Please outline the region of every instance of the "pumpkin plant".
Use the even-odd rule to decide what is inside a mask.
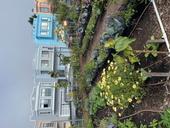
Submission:
[[[135,41],[135,39],[131,39],[127,37],[123,37],[121,36],[119,37],[118,37],[114,39],[109,39],[109,40],[105,42],[105,48],[111,48],[115,49],[117,54],[119,54],[123,53],[124,57],[126,57],[129,61],[129,62],[133,64],[133,63],[138,62],[139,62],[139,60],[133,52],[133,50],[131,46],[129,45]]]

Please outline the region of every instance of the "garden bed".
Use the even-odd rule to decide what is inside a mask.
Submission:
[[[154,77],[156,78],[151,78],[145,82],[144,88],[146,92],[146,94],[143,98],[141,103],[133,105],[128,108],[123,115],[124,116],[130,115],[134,113],[138,113],[134,116],[132,116],[133,121],[138,125],[142,123],[144,124],[148,124],[154,119],[160,119],[160,112],[164,110],[165,109],[170,107],[170,97],[168,93],[167,95],[167,89],[168,88],[170,88],[169,85],[167,87],[163,86],[165,84],[161,81],[165,81],[167,79],[160,77]],[[145,44],[146,44],[147,40],[149,40],[154,37],[156,39],[161,39],[162,37],[161,30],[158,23],[155,12],[153,8],[152,4],[151,4],[146,11],[132,33],[131,32],[131,37],[136,39],[135,43],[132,45],[133,49],[138,50],[143,50]],[[151,70],[155,72],[169,72],[170,70],[170,64],[169,60],[170,60],[165,54],[159,54],[156,58],[152,57],[150,59],[146,59],[145,60],[144,55],[140,54],[139,57],[142,61],[140,67],[144,68],[148,67]],[[163,24],[165,25],[165,29],[167,33],[168,37],[170,37],[170,31],[168,26],[170,26],[169,17],[167,14],[169,5],[169,2],[165,3],[164,2],[158,4],[158,9],[161,11]],[[111,109],[107,108],[104,109],[97,112],[97,119],[100,119],[111,115],[113,112]],[[161,44],[159,50],[162,51],[167,51],[165,44]],[[94,122],[98,123],[97,121]]]
[[[157,83],[165,80],[167,79],[163,78],[155,77],[157,78],[152,78],[148,80],[145,86],[146,86],[146,91],[147,89],[146,95],[143,99],[141,104],[134,107],[134,111],[132,113],[136,111],[143,110],[162,110],[167,108],[170,107],[169,100],[170,102],[170,97],[166,92],[166,88],[161,83],[159,84],[155,84]],[[152,4],[151,4],[146,11],[143,16],[139,23],[132,34],[131,37],[135,38],[136,40],[133,46],[134,49],[141,50],[147,41],[151,39],[152,36],[156,39],[161,39],[162,37],[161,30],[153,7]],[[141,63],[141,67],[146,67],[150,65],[152,65],[150,69],[155,72],[166,72],[170,71],[170,63],[168,62],[170,59],[166,56],[168,55],[158,55],[158,57],[149,60],[143,59],[143,63]],[[170,2],[166,0],[166,4],[165,2],[156,3],[158,4],[158,8],[160,12],[162,20],[166,30],[168,37],[170,37],[170,30],[168,26],[170,26],[170,19],[168,13],[170,9],[168,9]],[[159,119],[159,113],[149,112],[145,112],[134,116],[134,118],[133,118],[135,122],[139,123],[143,122],[148,124],[151,120],[156,119],[154,118]],[[159,50],[162,51],[167,51],[165,44],[161,45],[161,46]],[[144,56],[140,55],[141,59]]]
[[[151,78],[147,80],[144,86],[144,88],[146,92],[146,94],[143,98],[141,104],[137,104],[128,108],[125,112],[123,116],[127,116],[136,112],[140,112],[134,116],[133,117],[133,122],[134,120],[136,124],[141,124],[141,123],[149,125],[148,124],[154,119],[159,119],[160,117],[160,112],[169,107],[170,107],[169,100],[170,102],[170,98],[167,93],[167,89],[168,87],[162,86],[165,84],[160,82],[167,80],[164,78],[158,77],[156,78]],[[158,22],[154,11],[152,5],[150,5],[144,14],[142,18],[139,23],[131,34],[131,37],[135,38],[136,40],[133,46],[133,49],[139,50],[143,50],[145,43],[149,40],[154,37],[154,39],[158,39],[162,38],[162,36]],[[169,59],[167,55],[161,54],[156,58],[152,57],[149,59],[143,59],[144,57],[143,55],[139,55],[139,59],[140,57],[142,59],[140,67],[144,68],[149,66],[151,71],[156,72],[167,72],[170,70],[170,66]],[[97,119],[109,116],[114,112],[108,108],[104,108],[106,109],[100,110],[97,113]],[[162,51],[168,51],[164,43],[162,46],[161,44],[159,50]],[[166,21],[169,19],[164,15],[162,18],[164,24],[170,22]],[[161,4],[159,4],[159,10],[163,7],[168,9],[169,4],[166,4],[167,6],[166,8],[165,5],[161,6]],[[170,32],[166,26],[168,25],[164,25],[168,36],[169,38]],[[167,10],[162,10],[161,14],[162,13],[166,14]],[[99,123],[95,120],[94,118],[94,123]]]
[[[160,119],[160,114],[165,109],[170,107],[170,98],[169,93],[170,85],[168,84],[165,85],[166,78],[158,77],[153,77],[148,79],[147,79],[142,87],[145,91],[144,95],[142,99],[139,98],[136,92],[130,92],[132,93],[131,98],[127,97],[130,105],[127,108],[127,103],[124,103],[126,107],[122,107],[126,109],[122,113],[119,109],[117,114],[119,119],[122,120],[131,117],[134,122],[138,125],[142,123],[148,125],[154,119]],[[145,45],[148,40],[155,39],[161,39],[162,37],[161,31],[157,20],[156,15],[152,6],[152,4],[150,4],[137,24],[133,24],[138,20],[139,16],[132,21],[131,29],[127,29],[125,33],[129,33],[131,38],[135,38],[137,40],[131,45],[133,49],[138,50],[143,50]],[[83,110],[87,120],[89,114],[93,113],[92,116],[92,120],[95,128],[97,127],[102,119],[110,116],[117,111],[115,107],[110,107],[103,102],[100,98],[95,95],[88,96],[91,88],[85,81],[86,75],[82,81],[86,83],[81,90],[82,94],[83,106],[84,106]],[[106,12],[100,17],[97,23],[95,32],[93,38],[89,43],[87,51],[85,55],[80,57],[80,69],[83,76],[85,66],[90,62],[92,55],[93,51],[100,42],[100,38],[103,32],[106,31],[106,24],[109,16],[113,15],[117,15],[118,12],[122,6],[122,2],[121,4],[108,4],[106,8]],[[135,64],[135,70],[129,71],[138,73],[137,69],[143,68],[147,71],[158,72],[166,72],[170,71],[170,64],[169,59],[166,54],[160,54],[156,57],[150,56],[148,58],[144,57],[144,54],[135,54],[140,58],[140,63]],[[162,20],[166,30],[168,37],[170,37],[170,29],[167,27],[170,26],[168,12],[168,8],[170,4],[169,2],[165,3],[161,1],[158,5]],[[88,111],[89,106],[88,102],[84,103],[87,99],[88,98],[94,98],[92,103],[94,102],[101,107],[95,112]],[[158,49],[160,51],[167,51],[166,44],[161,44]],[[112,74],[115,78],[122,79],[126,79],[126,77],[122,75],[121,78],[116,76]],[[99,73],[96,78],[98,82],[102,78]],[[106,70],[108,65],[106,60],[104,64]],[[134,103],[135,99],[141,101],[141,103]],[[133,89],[137,88],[136,87],[133,82]],[[143,84],[139,76],[138,80]],[[109,88],[113,85],[108,84],[110,87],[106,86]],[[101,69],[101,72],[106,71]],[[132,81],[136,83],[139,81]],[[92,67],[88,68],[92,70]],[[106,93],[105,90],[101,90]],[[133,97],[133,93],[136,95]],[[130,88],[131,88],[131,86],[127,86]],[[116,95],[120,97],[119,94]],[[100,103],[105,105],[100,105]],[[113,59],[108,59],[111,60]],[[97,93],[99,92],[94,92]],[[102,95],[104,94],[99,94]]]

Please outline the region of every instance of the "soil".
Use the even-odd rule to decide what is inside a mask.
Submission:
[[[148,80],[144,86],[145,86],[146,94],[143,98],[141,104],[137,105],[134,106],[131,112],[125,113],[128,114],[137,112],[141,110],[146,110],[161,111],[169,107],[170,107],[170,96],[168,93],[167,95],[167,90],[164,85],[165,84],[153,84],[166,80],[165,78],[153,77]],[[142,50],[147,41],[151,39],[151,36],[154,36],[155,39],[161,39],[162,37],[161,30],[153,7],[151,3],[150,5],[144,14],[139,23],[136,27],[134,31],[131,36],[132,37],[136,39],[135,43],[133,44],[133,48],[137,50]],[[153,58],[148,59],[150,60],[142,59],[141,66],[142,67],[151,67],[150,69],[154,72],[169,72],[170,70],[170,58],[166,56],[168,55],[162,54],[161,54],[156,58],[157,59]],[[157,3],[159,12],[167,34],[168,38],[169,40],[170,38],[170,26],[170,16],[168,15],[170,11],[170,1],[159,1],[159,3]],[[159,112],[152,112],[146,111],[148,112],[143,112],[133,117],[133,119],[137,124],[141,124],[142,123],[147,124],[154,119],[158,119],[161,117],[160,116]],[[166,45],[162,43],[159,50],[162,51],[167,51]],[[140,54],[139,57],[144,59],[144,56]],[[167,83],[167,87],[169,88],[169,86]],[[153,66],[148,66],[151,65]]]

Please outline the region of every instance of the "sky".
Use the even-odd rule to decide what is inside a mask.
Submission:
[[[30,15],[32,15],[33,0],[2,0],[0,6],[0,29],[1,27],[0,35],[0,128],[33,128],[33,123],[29,120],[31,113],[30,98],[32,91],[33,85],[33,57],[35,53],[35,46],[33,42],[32,35],[31,31],[32,29],[31,25],[27,22]]]

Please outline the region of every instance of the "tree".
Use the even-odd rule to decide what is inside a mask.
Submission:
[[[68,83],[69,84],[67,80],[60,80],[62,81],[58,81],[58,83],[55,83],[55,88],[64,88],[68,87]]]
[[[52,71],[47,74],[50,74],[51,77],[55,78],[59,77],[59,73],[54,71]]]
[[[65,57],[67,56],[63,57],[62,62],[64,65],[65,65],[71,62],[70,57]]]
[[[33,24],[34,18],[38,17],[34,14],[33,16],[32,14],[31,18],[30,16],[28,21],[32,26]]]

